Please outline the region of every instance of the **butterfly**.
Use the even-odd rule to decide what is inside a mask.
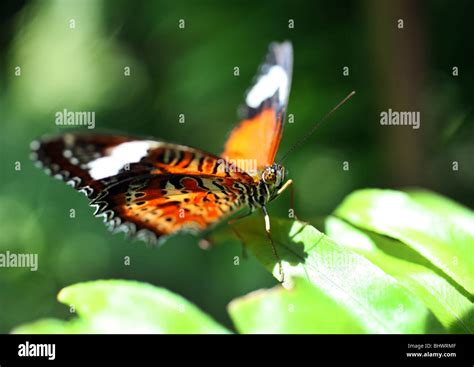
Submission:
[[[266,57],[245,97],[241,120],[231,132],[219,156],[189,146],[179,145],[153,139],[144,139],[122,135],[79,133],[68,132],[58,136],[46,137],[31,143],[31,158],[50,175],[62,180],[87,196],[95,210],[94,215],[102,217],[108,228],[116,232],[122,231],[131,236],[153,243],[161,243],[169,236],[182,232],[203,233],[211,229],[217,224],[246,209],[250,213],[261,207],[265,220],[265,229],[270,238],[270,220],[266,205],[292,184],[291,180],[285,181],[285,169],[275,159],[282,135],[292,76],[293,50],[290,42],[270,44]],[[271,240],[273,252],[279,260],[276,248]]]

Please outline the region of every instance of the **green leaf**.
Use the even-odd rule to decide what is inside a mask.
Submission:
[[[302,278],[294,278],[294,288],[289,290],[279,286],[269,290],[259,290],[232,301],[227,309],[238,331],[246,334],[255,333],[259,334],[266,333],[280,334],[285,333],[323,333],[327,334],[334,333],[364,333],[364,328],[358,324],[358,320],[349,313],[341,306],[323,292]],[[330,317],[333,315],[338,317]]]
[[[296,278],[305,278],[314,289],[305,295],[299,295],[300,290],[296,290],[296,301],[311,300],[311,304],[306,307],[313,307],[315,314],[320,309],[325,309],[324,320],[317,316],[312,316],[309,320],[314,324],[305,326],[300,332],[327,332],[327,320],[333,321],[353,319],[366,333],[415,333],[440,332],[444,330],[431,311],[409,291],[390,276],[362,256],[339,245],[310,225],[297,221],[272,218],[272,235],[283,265],[285,280],[289,283]],[[233,305],[230,310],[238,328],[244,332],[255,330],[262,332],[273,332],[277,327],[280,332],[295,332],[297,327],[272,326],[270,321],[259,317],[265,304],[271,304],[276,299],[281,308],[274,318],[274,324],[279,315],[288,314],[285,304],[287,297],[285,291],[269,293],[259,295],[256,300],[248,301],[246,308]],[[279,274],[278,261],[274,255],[261,218],[251,218],[237,222],[235,226],[247,247],[251,249],[261,263],[278,278]],[[245,327],[242,320],[252,319],[252,311],[256,320],[261,320],[261,325],[255,324]],[[328,307],[328,299],[332,300],[338,307]],[[353,326],[339,332],[354,332]],[[300,313],[299,326],[304,322],[304,315]],[[321,293],[325,295],[320,301],[316,295]],[[303,286],[302,292],[306,292],[308,287]],[[269,301],[264,299],[270,297]]]
[[[433,312],[444,327],[454,333],[474,333],[474,309],[471,301],[461,293],[442,276],[430,267],[430,263],[416,252],[402,242],[371,232],[359,229],[335,217],[329,217],[326,221],[326,233],[340,244],[364,256],[387,273],[393,276],[404,286],[425,303],[428,308]]]
[[[20,334],[70,334],[91,333],[90,326],[82,320],[78,319],[69,321],[48,318],[43,319],[26,324],[18,326],[11,333]]]
[[[470,293],[474,294],[474,215],[472,211],[436,194],[427,192],[414,192],[410,194],[389,190],[368,189],[358,191],[349,195],[337,209],[335,215],[359,227],[402,241],[419,253]]]
[[[21,326],[12,331],[15,333],[156,333],[226,333],[230,332],[217,323],[195,306],[183,298],[165,289],[140,282],[120,280],[103,280],[76,284],[65,288],[58,294],[58,300],[76,311],[79,318],[68,322],[48,319]]]

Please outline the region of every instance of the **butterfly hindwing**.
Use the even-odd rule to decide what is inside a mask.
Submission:
[[[253,161],[259,170],[273,163],[281,138],[291,83],[293,56],[291,43],[271,43],[265,62],[261,66],[252,87],[246,92],[245,103],[242,109],[243,113],[242,120],[232,131],[225,144],[224,150],[221,156],[230,161],[235,161],[238,166],[240,162]]]
[[[185,231],[197,233],[207,230],[244,207],[246,198],[247,185],[231,177],[221,177],[201,175],[197,176],[172,174],[174,175],[144,175],[112,185],[93,201],[92,205],[97,207],[96,216],[104,216],[108,229],[124,231],[141,237],[146,236],[153,241],[153,237],[161,240],[175,233]]]

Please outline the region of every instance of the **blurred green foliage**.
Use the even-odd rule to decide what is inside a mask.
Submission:
[[[63,289],[58,296],[59,301],[69,306],[70,311],[80,316],[68,321],[46,319],[16,328],[13,333],[111,333],[117,334],[140,333],[195,333],[201,333],[205,334],[214,333],[224,334],[229,332],[192,304],[183,298],[165,289],[134,281],[114,280],[79,283]]]
[[[39,253],[39,270],[0,268],[0,332],[8,332],[13,326],[46,316],[67,317],[67,311],[53,300],[58,291],[69,284],[96,279],[123,278],[148,282],[174,291],[189,299],[226,326],[232,325],[224,307],[235,297],[276,283],[252,257],[235,267],[234,259],[242,250],[235,239],[206,253],[198,248],[194,237],[179,236],[158,250],[109,234],[98,219],[94,219],[85,199],[60,182],[48,178],[29,161],[29,142],[41,135],[66,131],[53,123],[56,110],[96,111],[96,129],[151,136],[219,153],[228,132],[236,122],[235,112],[270,41],[289,39],[294,44],[295,60],[289,112],[295,115],[295,123],[286,125],[281,150],[286,150],[351,89],[358,94],[285,163],[296,184],[296,207],[301,218],[328,215],[349,192],[361,187],[421,186],[433,189],[472,207],[474,200],[473,132],[474,128],[472,110],[474,72],[472,65],[470,1],[457,2],[455,7],[436,0],[415,10],[403,5],[379,5],[385,2],[239,1],[81,1],[51,0],[8,3],[1,15],[0,44],[0,251]],[[421,109],[422,129],[379,126],[379,112],[395,105],[395,97],[409,92],[396,86],[398,81],[424,75],[410,110]],[[289,199],[284,196],[270,206],[273,217],[286,215]],[[416,28],[422,35],[416,49],[396,49],[413,38]],[[399,32],[395,27],[398,17],[405,17],[406,28]],[[186,114],[186,124],[178,124],[178,114]],[[459,77],[452,77],[452,66],[459,66]],[[295,29],[288,29],[288,18],[295,19]],[[350,76],[343,76],[342,67],[350,66]],[[240,66],[240,77],[233,76],[233,67]],[[350,162],[350,171],[342,170],[344,160]],[[178,20],[185,19],[186,28],[179,29]],[[130,67],[131,76],[123,76],[126,65]],[[397,134],[402,129],[409,134],[400,139]],[[71,207],[77,211],[74,219],[69,216]],[[402,67],[419,72],[411,76]],[[458,162],[459,170],[452,170],[453,161]]]

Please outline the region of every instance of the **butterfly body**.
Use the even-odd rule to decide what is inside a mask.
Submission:
[[[243,210],[253,211],[260,207],[266,214],[266,205],[277,196],[286,185],[284,168],[274,161],[281,137],[291,81],[292,57],[292,48],[289,42],[273,43],[252,87],[248,92],[243,111],[243,119],[232,131],[221,154],[216,155],[191,147],[150,139],[144,139],[122,135],[79,133],[67,133],[35,141],[31,145],[32,159],[49,174],[66,182],[86,194],[95,210],[95,215],[103,217],[107,226],[114,231],[122,231],[150,242],[161,242],[169,236],[184,231],[199,233],[210,230],[217,224]]]

